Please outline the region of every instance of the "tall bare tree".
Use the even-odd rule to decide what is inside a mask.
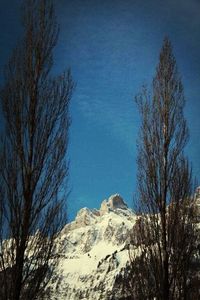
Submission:
[[[159,61],[153,81],[151,94],[145,87],[136,98],[142,118],[142,122],[138,146],[138,187],[139,193],[138,204],[140,216],[134,230],[132,244],[138,247],[138,254],[131,259],[132,267],[129,272],[134,280],[133,285],[136,299],[158,299],[162,300],[177,299],[189,299],[189,290],[192,281],[191,264],[195,248],[195,225],[193,221],[194,211],[194,200],[192,188],[192,175],[188,160],[184,154],[184,148],[188,139],[188,131],[183,112],[185,102],[182,83],[178,72],[175,58],[172,52],[171,42],[166,38],[161,51]]]
[[[52,274],[56,261],[55,249],[57,236],[66,221],[65,215],[68,171],[67,149],[68,145],[68,130],[70,125],[69,106],[74,86],[71,75],[69,70],[56,77],[52,76],[53,56],[53,51],[57,41],[59,30],[52,0],[24,0],[23,13],[24,38],[16,47],[5,69],[5,83],[0,95],[4,126],[0,151],[0,269],[0,279],[1,285],[0,298],[4,300],[34,299],[37,297],[42,300],[42,293]]]

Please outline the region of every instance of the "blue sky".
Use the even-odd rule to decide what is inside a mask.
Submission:
[[[131,207],[133,195],[136,191],[136,158],[137,154],[136,145],[140,121],[134,99],[143,84],[150,84],[153,76],[164,36],[168,35],[172,42],[175,54],[185,89],[186,103],[185,113],[190,131],[190,139],[186,151],[192,163],[194,174],[200,179],[200,142],[199,138],[200,124],[200,14],[200,0],[169,0],[165,1],[157,0],[67,0],[56,1],[57,17],[61,27],[59,40],[55,52],[54,72],[58,73],[68,66],[72,68],[72,73],[77,85],[71,104],[72,123],[69,153],[71,166],[70,183],[72,190],[69,200],[69,219],[73,218],[79,208],[85,206],[98,208],[102,200],[114,193],[120,193]],[[1,50],[0,61],[1,70],[20,34],[19,15],[19,0],[1,0],[0,21],[1,30],[0,41]]]

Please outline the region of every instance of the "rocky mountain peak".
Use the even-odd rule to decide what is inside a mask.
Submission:
[[[115,194],[102,202],[99,210],[95,209],[82,208],[78,213],[74,221],[66,225],[58,238],[58,252],[61,259],[56,269],[55,276],[50,282],[49,287],[51,298],[45,299],[60,300],[79,300],[120,299],[120,276],[128,266],[130,255],[128,248],[130,241],[130,233],[135,225],[137,217],[132,210],[128,208],[125,202],[119,194]],[[200,189],[197,189],[198,195],[200,195]]]
[[[117,276],[123,271],[126,266],[129,256],[127,245],[129,242],[130,233],[136,221],[136,216],[131,209],[129,209],[123,199],[118,193],[101,202],[100,210],[94,209],[82,208],[77,214],[75,220],[65,226],[58,240],[60,247],[59,254],[61,259],[56,269],[55,278],[53,278],[49,286],[51,295],[51,299],[70,300],[83,300],[112,299],[113,290],[116,284]]]
[[[113,196],[109,197],[108,202],[108,206],[109,204],[110,208],[114,210],[114,209],[118,209],[118,208],[122,209],[126,209],[128,208],[126,203],[125,203],[123,199],[119,194],[114,194],[116,195],[111,195]]]
[[[123,199],[119,194],[116,194],[109,197],[108,200],[104,200],[101,204],[100,211],[100,215],[104,215],[103,214],[111,211],[115,211],[117,209],[127,209],[128,207],[126,203],[125,203]]]
[[[85,208],[80,209],[76,216],[75,221],[70,224],[70,228],[76,228],[83,227],[94,224],[100,221],[99,218],[100,217],[107,213],[111,212],[115,212],[121,210],[128,210],[128,206],[127,205],[119,194],[117,194],[110,196],[107,201],[107,199],[102,201],[101,205],[99,210],[95,209],[89,209],[85,207]]]

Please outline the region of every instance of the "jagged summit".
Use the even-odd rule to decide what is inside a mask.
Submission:
[[[102,201],[99,209],[93,209],[83,208],[78,212],[74,221],[66,225],[60,235],[59,243],[63,249],[59,254],[61,259],[57,268],[56,274],[50,285],[51,291],[51,299],[70,300],[77,300],[82,299],[86,300],[111,299],[114,288],[116,284],[117,277],[126,266],[127,261],[129,257],[127,247],[129,240],[130,233],[136,221],[136,216],[131,209],[130,210],[119,193],[111,196],[106,200]]]
[[[105,213],[116,210],[117,209],[127,209],[128,207],[126,203],[125,203],[123,199],[119,194],[115,194],[115,195],[110,196],[108,200],[104,200],[101,204],[100,210],[100,214],[103,215]]]
[[[127,208],[127,204],[125,203],[123,199],[119,194],[116,194],[112,196],[108,199],[108,205],[111,207],[109,208],[116,209],[118,208],[125,209]]]
[[[90,209],[86,207],[83,208],[79,210],[76,217],[74,221],[69,224],[68,223],[68,228],[73,229],[74,229],[91,225],[101,222],[101,218],[106,214],[112,213],[119,214],[123,214],[128,215],[132,214],[132,212],[119,194],[116,194],[109,197],[108,200],[103,200],[100,206],[100,209]]]
[[[130,233],[137,219],[137,217],[132,210],[128,208],[125,202],[119,194],[115,194],[102,202],[99,210],[95,209],[82,208],[77,214],[76,219],[72,222],[66,225],[58,237],[58,251],[60,258],[59,264],[56,268],[55,274],[48,286],[51,297],[44,300],[58,300],[98,300],[102,299],[109,300],[113,299],[117,300],[122,299],[120,295],[120,283],[119,279],[125,268],[127,268],[130,257],[128,246],[130,242]]]

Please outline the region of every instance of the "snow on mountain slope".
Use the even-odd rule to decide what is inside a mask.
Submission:
[[[86,300],[123,300],[119,296],[123,294],[121,281],[124,271],[128,269],[129,257],[130,232],[136,222],[136,216],[133,211],[129,209],[121,197],[117,194],[110,197],[109,199],[102,202],[99,210],[84,208],[79,211],[74,221],[66,225],[60,234],[57,245],[59,250],[60,245],[63,251],[56,251],[60,257],[60,261],[53,278],[47,288],[49,291],[49,295],[45,300],[77,300],[81,299]],[[200,186],[195,194],[196,202],[196,212],[194,215],[194,219],[197,229],[200,229]],[[138,247],[137,249],[132,249],[136,255],[140,254]]]
[[[126,264],[128,259],[128,251],[126,245],[128,242],[129,232],[135,223],[136,217],[132,210],[129,209],[120,196],[117,194],[103,201],[99,210],[91,210],[84,208],[79,211],[75,220],[66,226],[61,233],[59,242],[62,243],[63,249],[62,253],[59,253],[61,258],[60,262],[57,268],[56,276],[49,285],[51,288],[51,299],[68,300],[85,299],[89,300],[108,299],[112,299],[112,292],[117,276]]]

